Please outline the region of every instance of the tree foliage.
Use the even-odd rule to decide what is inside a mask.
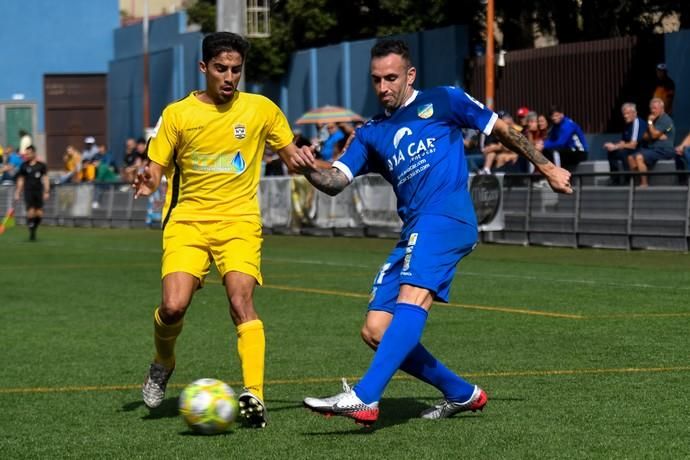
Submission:
[[[263,81],[279,78],[286,73],[290,54],[296,50],[367,38],[413,32],[455,24],[466,24],[470,26],[470,37],[473,43],[482,43],[485,32],[485,1],[476,0],[272,0],[271,5],[271,37],[251,40],[252,46],[246,69],[247,79],[251,81]],[[663,20],[673,15],[680,15],[681,27],[690,27],[690,0],[495,0],[497,26],[503,37],[502,48],[507,49],[521,49],[533,46],[535,32],[556,37],[558,42],[565,43],[648,33],[658,30]],[[203,33],[215,31],[215,0],[198,0],[187,9],[190,21],[201,25]]]

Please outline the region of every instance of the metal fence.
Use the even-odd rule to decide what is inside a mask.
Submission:
[[[605,185],[611,174],[587,173],[573,175],[574,194],[570,195],[555,194],[535,176],[513,175],[503,177],[500,201],[502,230],[481,232],[483,241],[499,243],[630,249],[659,249],[688,251],[690,232],[690,188],[687,184],[688,172],[649,172],[651,187],[643,188],[635,186],[633,181],[623,186]],[[364,236],[395,236],[402,226],[396,211],[396,200],[391,188],[379,175],[358,177],[351,187],[334,198],[314,190],[302,176],[263,178],[260,184],[259,198],[265,231],[275,233]],[[79,184],[55,186],[44,210],[44,222],[51,225],[102,227],[160,227],[162,196],[135,200],[128,184]],[[12,204],[14,186],[0,186],[0,210],[3,214]],[[21,203],[15,211],[19,222],[23,224],[25,213]],[[625,177],[635,177],[630,173],[616,173]]]
[[[688,172],[649,172],[650,181],[667,185],[654,185],[644,188],[635,185],[635,173],[619,173],[613,174],[630,179],[628,185],[616,186],[604,185],[612,174],[588,173],[573,175],[574,194],[570,195],[556,194],[532,176],[524,175],[506,176],[503,189],[505,228],[501,231],[483,233],[484,241],[528,245],[532,244],[560,246],[631,249],[658,249],[688,251],[690,211],[690,188],[687,184]]]

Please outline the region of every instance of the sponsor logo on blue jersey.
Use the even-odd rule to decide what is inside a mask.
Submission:
[[[393,140],[393,145],[395,149],[394,154],[387,159],[387,164],[390,171],[393,171],[395,167],[401,164],[407,159],[421,157],[436,152],[436,147],[434,143],[436,139],[432,137],[416,140],[410,127],[401,127],[395,134]]]

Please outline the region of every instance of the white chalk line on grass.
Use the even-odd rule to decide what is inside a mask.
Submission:
[[[475,379],[488,378],[552,377],[563,376],[572,376],[604,374],[629,374],[685,372],[690,371],[690,366],[674,366],[670,367],[659,367],[637,368],[632,367],[622,368],[565,369],[497,371],[471,372],[462,374],[467,377]],[[94,392],[121,391],[141,390],[141,384],[123,384],[119,385],[62,386],[50,387],[16,387],[0,388],[0,394],[24,394]],[[265,381],[265,385],[301,385],[341,382],[341,377],[315,377],[313,378],[285,379],[274,379]],[[405,375],[395,375],[392,380],[415,381],[413,377]],[[184,388],[187,384],[181,383],[170,383],[167,388]],[[244,382],[238,381],[227,381],[230,386],[241,386]],[[350,381],[358,381],[361,377],[346,377]]]
[[[458,277],[468,276],[484,278],[492,278],[507,279],[553,283],[574,284],[621,288],[677,290],[678,291],[690,291],[690,283],[686,285],[679,284],[675,285],[662,285],[647,283],[629,283],[598,280],[547,277],[540,275],[524,275],[508,273],[482,272],[476,272],[459,269],[457,273]],[[275,257],[263,257],[262,263],[278,263],[304,265],[317,265],[338,267],[372,269],[372,277],[379,266],[330,260],[308,259],[298,259]],[[144,253],[161,253],[160,249],[145,248],[141,249],[106,246],[96,248],[101,251]],[[65,245],[51,242],[40,242],[42,246],[65,247]],[[48,267],[63,268],[59,265],[46,265]],[[12,267],[0,267],[0,269],[9,269]],[[87,249],[76,245],[74,248]]]

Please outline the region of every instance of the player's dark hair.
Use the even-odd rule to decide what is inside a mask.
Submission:
[[[549,110],[549,115],[553,115],[555,113],[564,113],[561,107],[562,106],[556,105],[555,104],[551,106]]]
[[[409,48],[405,41],[395,39],[383,39],[374,44],[374,45],[371,49],[371,59],[388,56],[390,54],[396,54],[400,56],[411,66],[411,62]]]
[[[36,148],[32,145],[28,145],[30,146],[27,146],[25,150],[29,151],[29,150],[35,153],[36,152]]]
[[[229,32],[217,32],[208,35],[203,39],[202,46],[202,59],[207,65],[214,57],[223,52],[231,52],[233,51],[239,53],[243,61],[244,61],[250,46],[249,42],[244,38],[237,34]]]

